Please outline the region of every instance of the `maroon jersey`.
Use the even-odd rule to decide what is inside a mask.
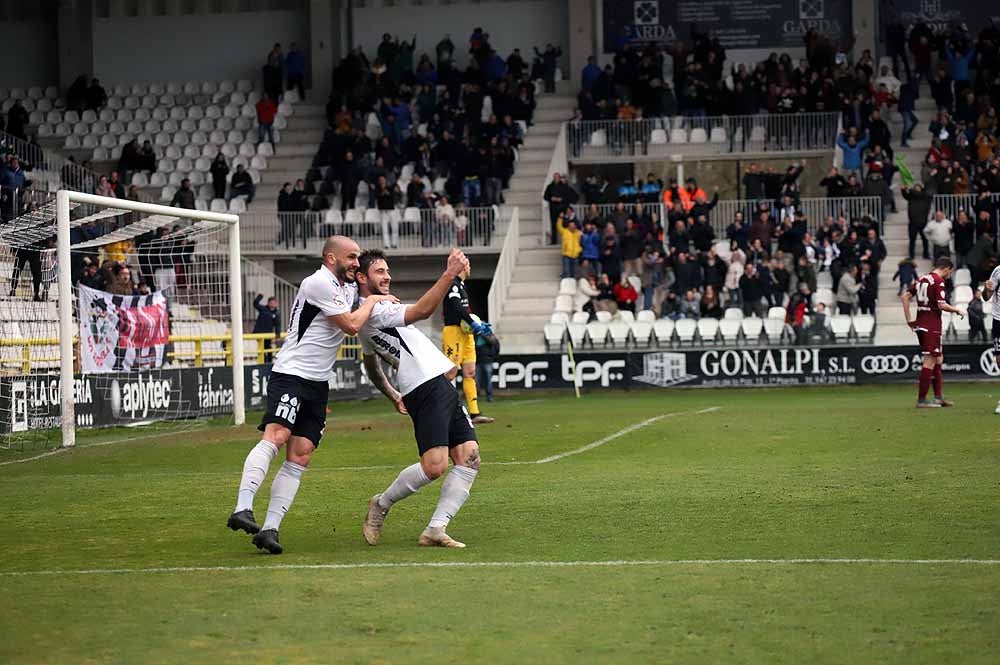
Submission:
[[[946,301],[944,280],[936,273],[931,272],[922,276],[915,282],[910,285],[909,292],[915,296],[917,304],[917,314],[914,328],[919,331],[924,331],[940,335],[942,331],[941,310],[938,303]]]

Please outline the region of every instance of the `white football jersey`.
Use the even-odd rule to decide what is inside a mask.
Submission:
[[[406,325],[405,320],[406,305],[381,301],[375,305],[370,317],[359,333],[359,337],[363,352],[368,355],[375,354],[397,369],[396,378],[397,388],[402,395],[406,395],[422,384],[453,369],[454,365],[429,338],[412,325]]]
[[[992,302],[992,314],[994,320],[1000,321],[1000,266],[997,266],[992,272],[989,279],[993,291]]]
[[[324,265],[301,283],[290,313],[287,337],[275,360],[273,371],[315,381],[328,381],[332,378],[334,365],[346,334],[326,317],[351,312],[357,293],[357,285],[341,283],[331,271]]]

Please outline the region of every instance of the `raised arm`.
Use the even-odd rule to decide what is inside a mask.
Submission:
[[[468,260],[462,251],[454,248],[448,258],[446,269],[432,287],[415,303],[406,308],[404,320],[407,325],[430,318],[443,301],[456,277],[460,277],[468,265]]]

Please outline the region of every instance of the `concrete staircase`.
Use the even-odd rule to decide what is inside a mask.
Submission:
[[[569,87],[560,86],[558,94],[539,96],[532,126],[527,133],[509,189],[505,194],[505,203],[519,207],[520,231],[518,260],[501,312],[490,313],[506,353],[535,353],[544,351],[543,325],[549,321],[558,290],[561,265],[561,252],[559,246],[543,246],[543,223],[548,226],[548,220],[543,218],[542,195],[547,184],[546,177],[562,123],[572,118],[577,101]]]
[[[257,184],[256,196],[248,209],[252,212],[276,212],[278,195],[285,181],[294,184],[296,180],[305,178],[321,143],[327,124],[325,108],[322,104],[297,103],[285,129],[281,131],[281,142],[275,145],[275,155],[268,159],[268,168],[261,173],[261,182]]]
[[[907,204],[900,192],[900,178],[895,177],[893,187],[898,212],[889,215],[885,223],[883,239],[887,248],[887,255],[879,275],[879,293],[875,342],[879,345],[915,345],[914,333],[906,325],[898,293],[899,283],[891,281],[898,264],[908,254],[908,225]],[[901,155],[918,182],[921,177],[921,164],[931,144],[931,137],[928,127],[937,112],[928,87],[924,86],[920,92],[916,112],[919,122],[913,133],[909,148],[894,147],[896,155]],[[932,270],[931,261],[920,258],[922,247],[918,238],[915,261],[920,275]],[[889,120],[894,143],[900,140],[902,133],[902,124],[898,114],[894,113]]]

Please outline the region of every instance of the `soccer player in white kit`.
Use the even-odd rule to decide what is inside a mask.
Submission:
[[[996,363],[1000,368],[1000,266],[997,266],[992,272],[984,287],[983,297],[987,301],[992,301],[992,329],[991,333]],[[995,409],[995,414],[1000,415],[1000,401]]]
[[[430,317],[446,296],[455,278],[467,270],[468,262],[462,251],[455,249],[448,258],[447,268],[432,288],[413,305],[379,302],[359,334],[369,380],[395,404],[398,411],[411,417],[420,458],[418,462],[404,469],[385,491],[372,497],[362,531],[369,545],[377,545],[386,514],[393,504],[407,497],[447,472],[441,488],[439,501],[427,527],[418,538],[418,545],[463,548],[464,544],[446,534],[446,527],[468,498],[480,465],[479,447],[473,423],[446,376],[455,366],[433,342],[411,324]],[[392,280],[384,253],[370,249],[361,255],[357,277],[361,302],[367,304],[370,298],[387,293]],[[396,387],[392,386],[384,375],[379,358],[396,369]],[[449,457],[455,464],[448,472]]]
[[[302,281],[291,310],[287,337],[275,360],[267,389],[267,407],[259,429],[264,432],[262,438],[245,459],[236,506],[227,523],[228,528],[252,534],[254,546],[273,554],[281,554],[283,549],[278,540],[278,531],[281,521],[293,502],[303,474],[320,442],[325,426],[329,387],[339,349],[346,335],[357,335],[378,303],[396,300],[390,295],[375,295],[352,312],[357,293],[355,274],[359,265],[360,247],[346,236],[333,236],[324,244],[321,268]],[[283,446],[286,450],[286,459],[272,481],[270,499],[263,527],[258,526],[252,512],[254,497],[265,477],[271,462]]]

